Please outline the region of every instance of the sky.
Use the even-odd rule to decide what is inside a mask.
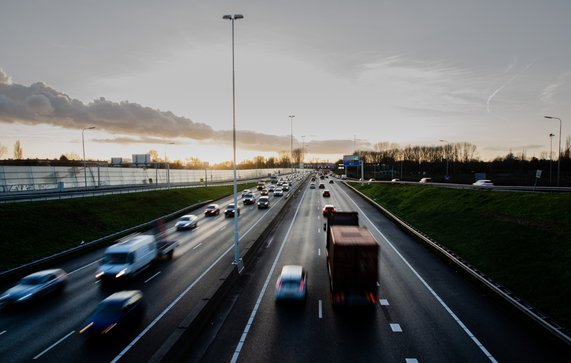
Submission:
[[[235,60],[237,161],[260,155],[267,157],[290,151],[291,135],[294,148],[306,147],[306,160],[335,161],[356,150],[373,150],[376,143],[387,142],[403,146],[469,142],[477,146],[478,156],[485,161],[511,152],[540,157],[558,146],[559,120],[543,118],[547,115],[562,118],[563,140],[571,133],[571,1],[565,0],[310,0],[186,1],[110,0],[0,0],[0,145],[8,148],[4,158],[13,158],[13,146],[19,139],[25,158],[58,158],[63,154],[82,155],[82,134],[87,159],[108,160],[156,150],[161,157],[183,161],[192,156],[212,163],[232,160],[232,21],[221,19],[224,14],[243,14],[244,18],[235,21]]]

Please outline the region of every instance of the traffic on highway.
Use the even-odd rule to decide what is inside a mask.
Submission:
[[[0,357],[7,362],[43,361],[48,362],[120,362],[162,361],[161,352],[174,331],[192,326],[186,319],[193,310],[212,298],[212,289],[226,273],[233,260],[233,217],[238,214],[240,233],[240,252],[242,256],[261,239],[258,249],[203,330],[185,345],[181,360],[188,362],[263,362],[308,361],[341,362],[351,361],[418,362],[565,361],[566,351],[513,314],[510,310],[468,281],[442,260],[405,233],[341,181],[329,175],[312,175],[315,181],[300,175],[243,192],[237,209],[231,195],[165,224],[161,239],[177,242],[171,254],[158,259],[153,231],[126,238],[114,246],[91,252],[55,267],[65,283],[35,299],[6,302],[0,312]],[[333,229],[332,215],[344,216],[345,211],[353,220]],[[104,280],[100,274],[105,264],[120,265]],[[370,246],[365,255],[350,248],[351,243]],[[333,277],[340,267],[344,276],[352,274],[348,282]],[[146,249],[153,250],[149,258],[136,254]],[[374,278],[365,285],[356,284],[365,276]],[[106,283],[124,277],[132,272],[126,281]],[[1,286],[1,291],[10,291],[11,286]],[[130,270],[131,266],[141,261],[141,265]]]

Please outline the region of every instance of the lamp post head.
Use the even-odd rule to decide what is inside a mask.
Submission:
[[[554,137],[555,136],[552,132],[551,134],[550,132],[549,137]]]
[[[240,14],[236,14],[234,15],[225,15],[224,14],[223,19],[232,20],[243,19],[244,17],[244,16]]]

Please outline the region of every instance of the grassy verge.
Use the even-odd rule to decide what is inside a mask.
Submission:
[[[571,328],[571,311],[566,297],[571,296],[571,194],[544,194],[488,191],[484,190],[460,190],[434,187],[378,184],[360,186],[355,182],[355,187],[400,217],[452,250],[498,282],[566,327]]]
[[[90,241],[110,234],[157,218],[202,201],[215,200],[233,193],[232,185],[200,188],[176,189],[72,199],[8,204],[0,204],[0,250],[5,252],[0,255],[0,271],[8,269],[76,246],[82,241]],[[239,186],[239,189],[254,187],[254,183]]]

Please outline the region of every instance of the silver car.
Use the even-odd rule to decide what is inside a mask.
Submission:
[[[194,215],[184,215],[179,218],[180,219],[176,222],[175,227],[177,231],[196,228],[197,227],[198,217]]]
[[[8,290],[0,296],[0,303],[5,304],[21,304],[30,302],[54,292],[61,291],[64,289],[67,279],[67,273],[62,269],[49,269],[31,274],[21,279],[18,284]]]

